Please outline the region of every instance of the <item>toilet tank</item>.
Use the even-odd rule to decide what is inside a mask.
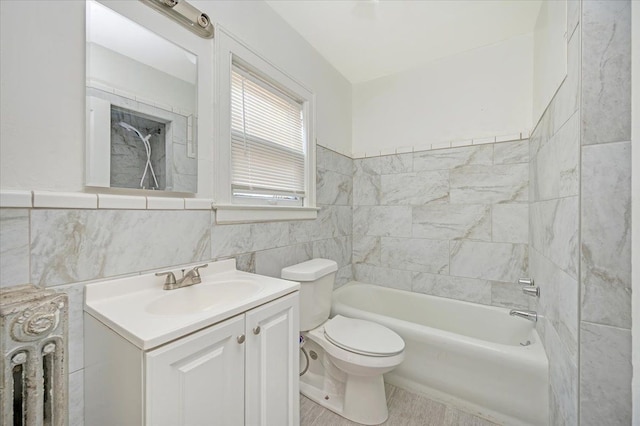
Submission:
[[[308,331],[318,326],[327,320],[329,316],[331,307],[331,299],[337,268],[337,263],[332,260],[318,258],[284,268],[281,270],[281,278],[301,283],[300,294],[300,327],[301,331]]]

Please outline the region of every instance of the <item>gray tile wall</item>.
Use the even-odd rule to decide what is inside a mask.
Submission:
[[[375,157],[354,160],[353,193],[353,267],[355,280],[396,288],[491,305],[514,307],[526,306],[528,302],[515,281],[528,273],[528,254],[529,140],[516,141]]]
[[[631,232],[631,18],[631,0],[590,0],[582,2],[582,83],[581,226],[580,265],[581,299],[580,348],[580,421],[582,425],[631,425],[631,391]]]
[[[322,147],[317,146],[317,184],[318,204],[321,209],[317,220],[231,225],[215,225],[212,211],[92,210],[38,209],[0,209],[0,288],[31,282],[42,287],[50,287],[68,294],[70,302],[69,353],[70,425],[83,425],[83,307],[84,285],[93,280],[140,273],[195,262],[235,257],[239,269],[279,277],[281,268],[316,257],[324,257],[338,261],[337,286],[351,281],[352,225],[352,160]]]
[[[531,137],[529,174],[530,178],[529,233],[530,274],[541,291],[540,300],[529,299],[530,307],[539,313],[537,328],[543,341],[549,361],[550,403],[550,425],[577,425],[579,416],[578,400],[579,358],[579,277],[580,151],[580,63],[581,59],[580,2],[568,1],[568,25],[567,75],[536,127]]]
[[[568,1],[568,75],[532,135],[530,173],[530,271],[543,291],[540,300],[532,305],[542,315],[538,326],[550,361],[551,410],[550,425],[629,425],[631,421],[631,352],[630,167],[630,24],[630,0]]]
[[[0,209],[0,288],[23,284],[29,282],[30,269],[29,258],[29,209]]]

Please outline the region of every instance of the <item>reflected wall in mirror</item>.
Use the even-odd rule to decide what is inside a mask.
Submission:
[[[197,56],[97,2],[87,1],[87,78],[86,82],[87,108],[86,186],[172,191],[196,193],[197,189],[196,119],[197,91]]]

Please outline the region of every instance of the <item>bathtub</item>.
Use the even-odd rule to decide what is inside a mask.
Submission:
[[[493,307],[366,284],[353,281],[333,292],[332,315],[340,314],[348,317],[366,319],[382,324],[398,333],[406,341],[405,361],[393,371],[385,375],[385,382],[421,394],[500,424],[511,425],[548,425],[548,360],[532,321],[509,316],[508,309]]]

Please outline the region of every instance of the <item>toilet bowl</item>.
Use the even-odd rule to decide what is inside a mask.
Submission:
[[[333,410],[348,419],[362,424],[373,425],[383,423],[388,417],[388,412],[384,387],[383,374],[392,370],[404,360],[404,342],[398,335],[383,326],[367,321],[337,316],[303,335],[314,342],[324,350],[324,356],[339,370],[345,374],[341,377],[343,385],[338,387],[342,390],[337,396],[343,400],[341,411]],[[369,332],[367,336],[370,340],[364,345],[345,339],[346,330],[351,328],[365,328]],[[313,397],[318,394],[314,392],[306,393],[308,388],[301,386],[302,393],[324,406],[327,394],[319,401]],[[340,330],[339,337],[348,342],[349,348],[336,341],[328,330]],[[301,385],[305,380],[303,375]]]
[[[349,318],[338,315],[329,319],[332,292],[337,263],[326,259],[314,259],[310,261],[282,269],[282,278],[298,281],[301,285],[300,296],[300,321],[303,339],[301,361],[301,371],[305,372],[300,378],[300,392],[317,403],[352,421],[368,425],[382,424],[388,417],[383,375],[399,365],[404,359],[404,342],[401,337],[388,328],[370,321]]]

